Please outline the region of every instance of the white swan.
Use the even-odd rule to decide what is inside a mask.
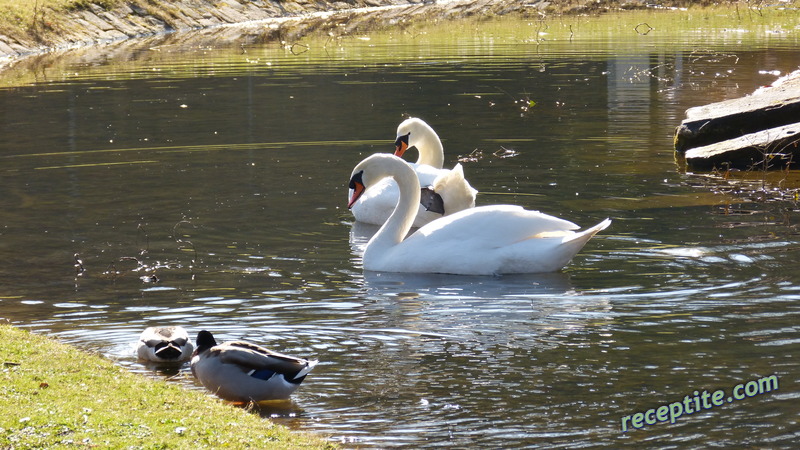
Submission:
[[[395,144],[395,155],[401,157],[409,147],[417,147],[418,153],[417,165],[427,165],[437,169],[442,169],[444,162],[444,153],[443,146],[439,137],[435,131],[425,122],[421,119],[417,118],[409,118],[404,121],[398,126]]]
[[[374,154],[358,164],[351,175],[350,188],[353,193],[348,206],[353,205],[368,187],[387,177],[393,178],[399,186],[400,198],[392,215],[367,244],[363,256],[364,270],[394,272],[442,273],[469,275],[488,275],[512,273],[540,273],[557,271],[566,265],[590,238],[610,224],[609,218],[582,232],[575,232],[579,227],[571,222],[535,211],[530,211],[514,205],[496,205],[471,208],[440,219],[422,227],[407,238],[419,200],[418,183],[413,169],[398,157],[386,154]]]
[[[477,192],[464,178],[463,167],[457,163],[452,170],[443,169],[444,156],[442,143],[435,131],[425,122],[417,118],[411,118],[402,122],[397,128],[396,149],[395,154],[401,156],[410,147],[416,147],[419,153],[418,161],[412,165],[417,173],[423,196],[412,226],[419,227],[436,219],[474,206]],[[399,191],[396,184],[389,178],[373,185],[351,208],[356,221],[378,225],[382,225],[392,213],[397,202]]]

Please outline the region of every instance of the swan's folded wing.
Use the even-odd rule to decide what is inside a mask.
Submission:
[[[394,209],[399,196],[399,190],[396,183],[393,180],[386,178],[368,188],[351,209],[356,221],[372,224],[383,224]]]
[[[440,195],[443,199],[445,207],[445,213],[448,215],[465,209],[474,207],[476,196],[478,191],[472,187],[464,177],[463,168],[460,164],[456,164],[452,170],[442,170],[440,174],[434,181],[432,185],[434,191]]]
[[[498,246],[506,245],[544,233],[551,233],[564,232],[579,229],[577,225],[569,221],[535,211],[526,210],[519,206],[513,205],[492,205],[467,209],[449,216],[438,219],[423,227],[407,239],[433,239],[451,241],[467,241],[486,240],[487,245]]]
[[[414,170],[419,180],[420,186],[433,186],[437,178],[443,175],[449,174],[451,170],[445,169],[438,169],[428,165],[423,164],[409,163],[409,164]]]
[[[404,271],[409,271],[432,272],[447,272],[457,265],[459,273],[493,273],[497,270],[486,259],[493,255],[499,255],[497,251],[526,241],[545,232],[564,235],[572,234],[572,230],[579,228],[574,223],[535,211],[529,211],[514,205],[496,205],[472,208],[436,220],[420,228],[385,255],[386,267],[393,267],[404,261]],[[553,239],[537,240],[538,245],[557,246],[563,237],[554,237]],[[385,268],[376,270],[390,270]]]
[[[370,207],[387,208],[387,207],[393,209],[399,196],[399,190],[396,183],[392,180],[387,178],[369,187],[361,197],[357,203],[365,204],[369,203]]]

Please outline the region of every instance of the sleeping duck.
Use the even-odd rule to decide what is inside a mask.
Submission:
[[[166,327],[150,327],[144,330],[140,336],[137,346],[137,355],[140,360],[159,363],[181,363],[190,359],[194,348],[189,340],[188,334],[184,328],[179,326],[168,326]]]
[[[287,399],[299,386],[318,361],[297,358],[274,352],[254,344],[242,341],[235,341],[218,344],[210,332],[203,330],[198,333],[196,342],[197,347],[192,356],[191,369],[195,377],[208,389],[222,399],[234,402],[257,402],[271,400]]]

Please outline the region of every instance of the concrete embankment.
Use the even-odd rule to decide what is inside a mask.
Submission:
[[[352,12],[368,8],[411,7],[434,11],[449,18],[475,14],[498,15],[514,12],[540,17],[544,14],[600,13],[618,9],[641,9],[653,6],[648,0],[571,0],[556,2],[541,0],[444,0],[436,2],[421,0],[354,0],[332,1],[286,0],[124,0],[106,8],[92,2],[72,11],[41,10],[27,28],[0,35],[0,59],[8,60],[27,55],[161,34],[203,29],[243,23],[281,19],[304,20],[315,15],[334,12]],[[659,6],[682,6],[712,3],[707,1],[663,0]]]
[[[162,1],[157,0],[144,2],[124,2],[108,10],[91,2],[86,8],[62,13],[53,12],[41,14],[46,18],[44,23],[34,23],[28,32],[17,36],[0,35],[0,57],[15,57],[58,49],[70,48],[174,32],[201,29],[226,25],[278,18],[296,17],[317,12],[344,10],[358,8],[410,4],[404,0],[349,0],[345,2],[312,2],[304,0],[281,1],[267,0],[194,0]]]

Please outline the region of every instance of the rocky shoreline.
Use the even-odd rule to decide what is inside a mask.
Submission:
[[[205,30],[225,26],[274,21],[293,21],[300,24],[306,21],[318,22],[331,14],[342,13],[352,17],[367,11],[375,17],[376,11],[385,10],[390,20],[402,20],[391,10],[404,9],[410,16],[424,9],[426,13],[436,12],[449,17],[467,16],[476,14],[499,15],[514,12],[539,16],[558,13],[598,13],[613,9],[632,9],[652,7],[651,2],[644,0],[576,0],[557,2],[541,0],[443,0],[432,2],[417,0],[351,0],[330,2],[303,0],[131,0],[108,10],[91,2],[86,8],[60,14],[52,11],[44,11],[27,32],[16,36],[0,35],[0,66],[24,56],[158,35],[195,30]],[[660,7],[685,5],[685,1],[660,1]]]
[[[408,3],[401,0],[352,0],[348,2],[314,3],[304,0],[285,2],[266,0],[194,0],[163,1],[127,2],[108,10],[91,3],[86,9],[77,10],[61,15],[56,19],[45,20],[37,29],[22,36],[10,36],[0,35],[0,58],[12,58],[62,49],[72,48],[168,33],[196,30],[234,24],[280,18],[298,17],[320,12]],[[50,12],[42,17],[52,17],[57,13]]]

